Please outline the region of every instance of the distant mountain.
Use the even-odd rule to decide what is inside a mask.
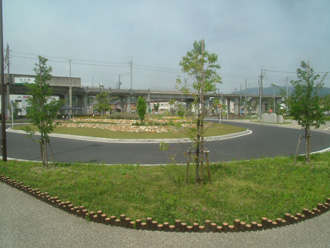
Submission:
[[[245,90],[233,92],[231,93],[233,94],[246,95],[244,94],[251,95],[259,95],[259,88],[257,87],[253,88],[247,88],[246,92]],[[267,87],[263,88],[263,95],[268,96],[273,96],[275,91],[276,96],[278,96],[280,95],[280,91],[278,88],[274,87]],[[319,97],[320,95],[322,97],[327,95],[330,94],[330,88],[322,88],[319,93]],[[289,93],[292,93],[293,91],[293,87],[291,86],[288,87]],[[287,89],[287,87],[279,87],[286,91]]]

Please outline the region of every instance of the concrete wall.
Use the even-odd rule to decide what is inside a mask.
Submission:
[[[262,120],[263,122],[274,123],[283,123],[284,121],[283,116],[281,115],[277,115],[274,113],[263,113],[262,116]]]

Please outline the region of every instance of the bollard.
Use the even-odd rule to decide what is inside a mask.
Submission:
[[[267,228],[271,229],[272,227],[273,229],[273,224],[272,226],[273,221],[270,219],[268,219],[267,222]]]
[[[126,219],[125,217],[125,222],[124,226],[125,228],[129,228],[130,226],[131,219],[127,217]]]
[[[159,224],[158,226],[157,224],[157,231],[162,231],[163,229],[163,224]]]
[[[102,214],[101,216],[101,220],[100,218],[101,222],[99,223],[104,223],[105,225],[105,220],[107,217],[107,215],[106,214]]]
[[[141,230],[146,230],[147,228],[147,224],[144,222],[142,222],[141,225]]]
[[[125,226],[125,221],[126,215],[125,214],[121,214],[120,217],[120,226],[123,227]]]
[[[259,231],[263,229],[263,228],[262,224],[257,224],[257,230],[259,230]]]
[[[223,222],[222,229],[224,233],[225,231],[225,233],[229,231],[229,224],[225,222],[224,224]]]
[[[95,212],[91,212],[90,211],[89,216],[90,221],[93,221],[93,217],[95,214]],[[70,203],[70,205],[71,205],[71,204]]]
[[[147,226],[146,225],[147,230],[151,230],[152,223],[152,219],[153,218],[150,217],[146,218],[146,222]]]
[[[235,226],[233,225],[229,225],[228,229],[229,227],[229,232],[234,232],[235,230]]]
[[[151,230],[155,231],[156,229],[157,231],[158,222],[156,221],[152,221],[151,226]]]
[[[187,224],[186,223],[182,223],[181,226],[180,231],[183,232],[187,232]]]
[[[121,227],[121,223],[120,219],[116,219],[115,222],[115,226],[119,227],[120,225]]]
[[[307,217],[305,218],[310,218],[310,214],[309,210],[305,208],[304,210],[303,208],[303,214]]]
[[[296,221],[299,222],[302,220],[302,214],[300,213],[296,213],[295,217],[299,220]]]
[[[205,228],[205,232],[210,232],[211,230],[211,221],[210,220],[206,220],[204,224]]]
[[[166,221],[163,225],[163,230],[165,231],[169,231],[169,223],[167,222]]]
[[[322,214],[324,211],[324,205],[320,203],[317,204],[317,209],[321,211]]]
[[[197,223],[193,223],[193,232],[198,232],[199,230],[199,224]]]
[[[262,217],[262,218],[261,222],[263,229],[267,229],[268,225],[268,219],[266,217]]]
[[[116,222],[116,216],[111,216],[110,219],[110,225],[115,226]]]
[[[234,230],[235,232],[239,232],[240,230],[240,220],[239,219],[235,219],[234,222]]]
[[[142,221],[139,219],[137,219],[135,223],[137,223],[135,225],[136,229],[141,229],[141,225]]]
[[[212,232],[216,232],[217,230],[217,224],[215,223],[211,223],[211,230]]]
[[[291,224],[291,215],[289,213],[285,213],[284,218],[288,224]]]
[[[244,222],[240,222],[240,230],[243,232],[247,231],[246,230],[246,223]]]
[[[105,218],[104,223],[106,225],[110,225],[110,218]]]
[[[96,220],[98,223],[102,223],[102,217],[101,217],[103,213],[103,212],[104,211],[100,210],[96,212]]]
[[[175,220],[175,231],[178,232],[181,230],[181,220]]]
[[[257,222],[253,222],[252,221],[251,226],[252,231],[257,231],[258,229],[257,225],[259,224]]]
[[[129,224],[129,228],[132,229],[134,229],[135,225],[135,221],[131,221]]]

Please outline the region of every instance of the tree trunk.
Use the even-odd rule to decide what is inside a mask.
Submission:
[[[197,127],[196,147],[196,151],[195,149],[196,155],[195,159],[196,167],[196,180],[195,178],[196,184],[199,184],[200,180],[199,166],[200,160],[200,118],[199,109],[198,111],[198,117],[196,125]]]
[[[48,143],[50,150],[52,160],[53,168],[55,167],[54,157],[53,154],[51,145],[49,140],[48,139]]]
[[[40,145],[41,155],[42,163],[43,167],[45,167],[44,152],[44,150],[43,139],[40,139]]]
[[[306,127],[305,131],[306,145],[306,162],[310,163],[311,161],[310,155],[311,151],[310,132],[310,127],[308,127],[310,126]]]
[[[46,139],[43,139],[44,153],[44,158],[45,164],[48,168],[48,154],[47,143]]]

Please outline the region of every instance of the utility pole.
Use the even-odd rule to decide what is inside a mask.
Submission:
[[[7,66],[7,77],[5,79],[6,91],[5,96],[6,102],[6,106],[10,106],[10,65],[9,46],[7,43],[6,49],[6,53],[4,61],[5,64],[4,67],[5,70]],[[6,108],[6,116],[8,116],[8,120],[10,117],[10,113],[9,108]]]
[[[69,60],[69,75],[71,79],[71,60]]]
[[[10,50],[9,49],[9,45],[7,44],[6,50],[5,61],[7,69],[8,81],[9,84],[10,82],[10,76],[9,78],[10,72],[10,58],[9,54]]]
[[[131,97],[133,85],[133,66],[132,57],[130,63],[129,61],[130,67],[130,90],[127,100],[127,112],[130,112]]]
[[[260,86],[259,93],[260,97],[259,102],[259,117],[261,121],[262,115],[262,103],[263,87],[263,71],[261,68],[260,82]]]
[[[132,94],[133,82],[133,63],[131,58],[130,65],[130,90]]]
[[[245,92],[244,107],[244,117],[246,117],[246,112],[247,98],[247,79],[245,79]]]
[[[119,90],[121,85],[122,84],[120,80],[120,76],[122,75],[119,74],[118,88]]]
[[[69,119],[71,119],[72,113],[72,106],[73,108],[72,101],[72,88],[71,73],[71,58],[69,61],[69,73],[70,79],[69,94],[69,109],[70,107],[69,112]]]
[[[4,74],[4,70],[3,49],[3,23],[2,4],[2,0],[0,0],[0,44],[1,64],[1,73],[0,71],[1,79],[1,127],[2,131],[1,142],[1,146],[2,158],[5,163],[7,160],[7,151],[6,132],[6,117],[5,112],[6,108],[5,103],[6,103],[5,98],[5,89]]]

